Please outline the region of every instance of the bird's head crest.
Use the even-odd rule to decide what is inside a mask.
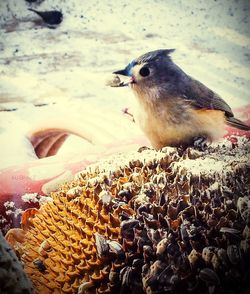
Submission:
[[[134,64],[139,64],[148,62],[153,61],[162,57],[168,57],[171,53],[175,51],[175,49],[158,49],[160,50],[151,51],[147,53],[142,55],[133,61]]]

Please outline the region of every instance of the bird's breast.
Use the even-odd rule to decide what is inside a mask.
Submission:
[[[223,132],[225,119],[223,111],[213,110],[196,110],[182,99],[177,97],[166,97],[162,99],[155,100],[139,97],[135,119],[138,123],[151,142],[154,148],[159,149],[165,146],[177,146],[190,144],[195,136],[206,136],[210,139],[213,140],[221,136]]]

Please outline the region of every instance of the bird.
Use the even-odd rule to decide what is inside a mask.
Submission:
[[[29,10],[36,13],[37,14],[43,19],[44,23],[46,23],[50,28],[54,28],[61,23],[63,19],[63,15],[61,11],[56,10],[46,11],[38,11],[34,9],[30,8],[27,9]]]
[[[112,86],[118,87],[129,86],[135,95],[137,103],[137,109],[134,116],[136,121],[148,138],[151,143],[152,147],[158,150],[167,146],[187,148],[191,146],[200,150],[205,150],[210,143],[218,139],[224,134],[225,124],[243,130],[249,131],[250,127],[240,120],[235,118],[231,108],[221,97],[202,83],[188,75],[177,65],[173,61],[171,55],[176,49],[158,49],[160,50],[151,51],[140,56],[128,64],[124,69],[113,72],[117,77],[126,76],[129,78],[128,82],[121,82]]]

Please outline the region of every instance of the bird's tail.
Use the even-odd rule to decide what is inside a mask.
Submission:
[[[39,15],[40,15],[40,12],[34,9],[30,8],[28,8],[28,10],[34,12]]]
[[[238,119],[234,117],[228,117],[227,119],[227,123],[229,126],[237,128],[242,130],[249,131],[250,131],[250,126],[245,124],[245,123]]]

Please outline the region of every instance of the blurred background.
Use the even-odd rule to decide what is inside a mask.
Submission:
[[[125,139],[133,133],[134,137],[141,132],[135,126],[126,128],[126,122],[118,119],[125,107],[133,107],[133,96],[128,88],[112,88],[105,85],[112,72],[122,68],[133,59],[148,51],[163,48],[176,48],[172,59],[189,74],[198,79],[223,97],[232,108],[244,107],[249,104],[250,82],[250,0],[226,0],[210,1],[194,0],[190,1],[178,0],[113,1],[99,0],[88,1],[72,0],[0,0],[0,140],[1,148],[0,169],[36,157],[28,139],[31,133],[53,126],[75,131],[80,126],[82,136],[86,131],[86,141],[74,135],[68,137],[58,153],[63,155],[89,148],[94,144],[101,144],[102,140],[89,140],[90,133],[103,133],[103,142],[111,142],[116,139]],[[57,28],[53,29],[47,27],[36,14],[28,10],[29,7],[43,12],[54,9],[63,12],[63,21]],[[106,135],[107,129],[111,135]],[[88,131],[88,124],[92,126]],[[104,131],[99,127],[103,126]]]

